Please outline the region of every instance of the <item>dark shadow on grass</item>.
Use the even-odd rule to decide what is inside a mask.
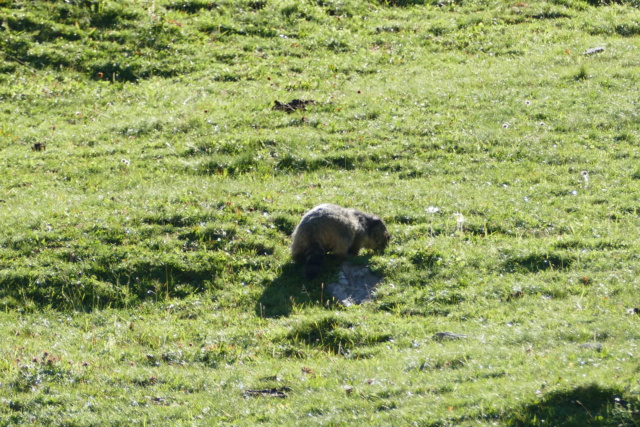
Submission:
[[[520,272],[523,273],[534,273],[549,270],[565,270],[569,269],[574,261],[573,257],[562,252],[557,252],[553,253],[535,253],[511,257],[506,260],[503,265],[503,270],[508,273]]]
[[[289,332],[281,338],[283,342],[292,345],[291,349],[309,347],[326,352],[332,355],[349,356],[356,348],[372,347],[378,344],[388,342],[392,339],[392,335],[385,333],[373,332],[362,326],[351,322],[332,313],[309,317],[291,328]],[[294,351],[292,355],[301,354]]]
[[[266,287],[256,304],[255,309],[256,315],[265,318],[276,318],[289,316],[295,306],[306,305],[315,305],[322,306],[332,301],[323,284],[332,279],[332,274],[338,271],[340,261],[329,256],[325,261],[325,274],[310,281],[303,276],[303,266],[291,262],[283,266],[281,274],[271,283]]]
[[[640,402],[637,398],[630,400],[625,399],[622,389],[605,387],[597,384],[590,384],[576,387],[572,389],[550,392],[544,395],[540,401],[531,403],[499,417],[506,425],[517,426],[574,426],[578,427],[587,426],[605,426],[636,425],[640,420],[639,406]]]
[[[301,267],[293,263],[289,263],[283,266],[281,274],[271,283],[264,290],[255,307],[255,311],[256,315],[264,318],[276,318],[290,315],[294,305],[299,304],[309,303],[312,299],[309,293],[311,286],[304,278],[301,272]]]

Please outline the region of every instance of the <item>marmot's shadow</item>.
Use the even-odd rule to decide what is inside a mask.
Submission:
[[[255,307],[256,315],[266,318],[289,316],[294,306],[309,305],[323,306],[328,302],[333,304],[333,298],[329,294],[325,286],[334,277],[339,270],[341,261],[329,255],[325,260],[326,273],[315,279],[311,280],[305,279],[302,266],[293,262],[289,262],[282,267],[282,272],[272,283],[267,286],[258,300]]]
[[[338,303],[347,306],[358,304],[371,300],[375,288],[382,278],[372,273],[368,266],[369,256],[352,257],[348,259],[328,255],[325,256],[324,273],[317,279],[309,280],[304,277],[302,266],[293,262],[288,263],[283,266],[281,275],[265,288],[255,307],[256,315],[266,318],[289,316],[295,305],[316,306],[324,306]],[[353,264],[353,260],[359,260],[358,264]]]

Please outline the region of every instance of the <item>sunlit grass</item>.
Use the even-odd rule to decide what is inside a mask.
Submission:
[[[635,425],[638,421],[638,228],[637,55],[638,11],[634,3],[566,1],[540,2],[260,2],[159,1],[31,2],[13,1],[0,6],[2,65],[0,69],[0,238],[1,422],[70,425],[230,424],[405,425],[511,424],[516,425]],[[308,284],[289,257],[290,234],[304,212],[322,201],[351,206],[383,216],[393,237],[385,254],[358,258],[383,277],[374,301],[347,309],[330,300],[322,286],[334,273]],[[282,112],[271,107],[294,99],[313,100],[304,111]]]

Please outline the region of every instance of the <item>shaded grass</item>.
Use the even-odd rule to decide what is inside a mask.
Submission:
[[[608,426],[618,425],[625,420],[627,414],[636,413],[638,402],[636,398],[633,402],[626,401],[621,397],[624,393],[622,390],[602,387],[596,384],[590,384],[567,390],[560,390],[547,393],[540,401],[524,407],[520,413],[516,412],[511,416],[507,418],[507,425],[542,425],[548,423],[576,426],[583,425]]]

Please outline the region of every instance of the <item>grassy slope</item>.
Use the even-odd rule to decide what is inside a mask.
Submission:
[[[593,5],[578,1],[516,3],[469,1],[459,3],[390,5],[358,1],[328,2],[83,1],[35,3],[15,0],[0,3],[2,66],[0,77],[0,208],[0,297],[3,305],[0,415],[3,423],[142,424],[168,419],[176,423],[298,423],[437,424],[484,423],[606,425],[638,424],[638,317],[626,312],[640,306],[638,248],[638,41],[640,14],[632,5]],[[361,256],[385,277],[375,302],[346,310],[327,302],[320,283],[305,283],[288,258],[289,234],[304,210],[325,200],[361,208],[384,216],[395,239],[384,256]],[[316,99],[307,111],[288,114],[270,109],[274,100]],[[289,398],[243,398],[243,390],[289,386]],[[468,335],[465,340],[437,341],[432,335],[445,330]],[[603,45],[605,52],[585,57],[583,50]],[[32,151],[35,143],[47,144],[46,151]]]

